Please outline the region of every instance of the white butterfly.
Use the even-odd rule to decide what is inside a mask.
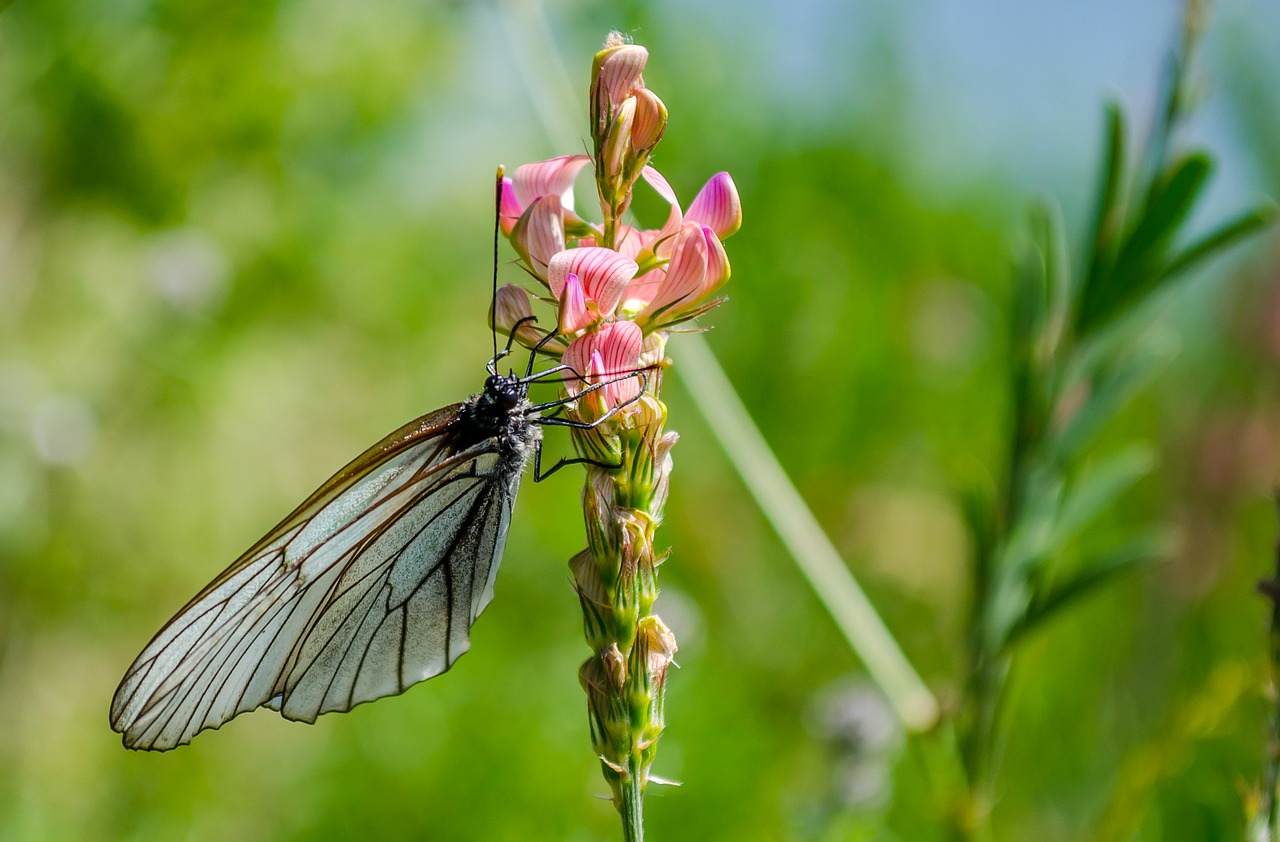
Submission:
[[[563,401],[534,405],[528,400],[529,382],[569,368],[561,365],[535,375],[497,375],[492,361],[484,390],[464,402],[439,409],[395,431],[341,470],[198,594],[162,628],[127,671],[112,701],[111,724],[130,749],[166,750],[188,743],[201,730],[216,728],[241,713],[266,705],[290,719],[312,722],[320,715],[397,693],[447,670],[469,647],[471,625],[491,600],[521,474],[530,459],[540,455],[541,425],[592,426],[539,414]],[[604,379],[584,388],[583,393],[616,381]],[[574,461],[563,459],[537,480]]]

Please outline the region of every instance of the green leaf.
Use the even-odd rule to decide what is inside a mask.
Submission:
[[[1104,459],[1066,486],[1054,475],[1041,476],[1003,550],[996,570],[988,633],[994,643],[1005,639],[1008,631],[1023,622],[1024,614],[1034,602],[1037,586],[1049,562],[1060,556],[1065,544],[1155,465],[1155,451],[1147,445],[1134,445]]]
[[[1167,263],[1161,275],[1162,279],[1173,277],[1234,244],[1245,237],[1271,224],[1277,216],[1277,207],[1273,205],[1262,205],[1246,212],[1215,230],[1181,252]]]
[[[1174,164],[1152,184],[1141,213],[1123,244],[1112,268],[1106,277],[1086,289],[1077,321],[1078,334],[1083,336],[1101,326],[1127,307],[1138,304],[1162,285],[1169,276],[1162,268],[1166,263],[1164,252],[1189,213],[1205,184],[1213,166],[1212,160],[1205,153],[1192,153]]]
[[[1082,452],[1109,420],[1115,417],[1131,399],[1147,385],[1176,352],[1177,342],[1154,342],[1148,341],[1120,362],[1094,376],[1091,392],[1050,443],[1052,463],[1062,468]]]
[[[1119,496],[1153,468],[1157,461],[1154,449],[1144,444],[1135,444],[1102,460],[1086,473],[1072,482],[1067,489],[1057,514],[1049,541],[1050,547],[1059,547],[1113,503]]]
[[[1104,283],[1114,256],[1116,239],[1119,233],[1122,216],[1119,198],[1123,180],[1126,150],[1124,113],[1116,102],[1107,104],[1106,114],[1107,124],[1106,152],[1100,172],[1087,271],[1080,294],[1082,299],[1093,296],[1095,288]]]
[[[1188,215],[1214,166],[1212,159],[1204,152],[1195,152],[1186,156],[1172,166],[1153,184],[1141,216],[1122,250],[1118,263],[1122,266],[1127,260],[1138,263],[1167,243]]]
[[[1009,648],[1028,633],[1033,631],[1064,610],[1126,574],[1140,569],[1160,559],[1167,551],[1168,539],[1163,529],[1150,529],[1145,533],[1092,561],[1060,582],[1052,585],[1031,600],[1021,618],[1011,625],[1003,641],[1003,648]]]

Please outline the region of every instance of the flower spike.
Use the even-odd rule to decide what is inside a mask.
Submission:
[[[671,184],[649,162],[668,125],[667,105],[643,83],[649,52],[613,32],[592,62],[589,101],[591,156],[567,155],[517,169],[502,197],[501,215],[514,247],[550,292],[558,338],[567,342],[560,359],[567,368],[562,385],[576,450],[587,464],[583,501],[586,546],[569,563],[591,653],[578,672],[587,698],[591,743],[629,839],[642,839],[642,798],[649,782],[663,782],[650,772],[665,725],[665,690],[677,648],[674,634],[653,611],[659,567],[668,555],[655,551],[655,535],[667,499],[676,433],[665,430],[667,408],[660,398],[671,328],[707,313],[724,300],[710,297],[731,275],[722,239],[738,230],[742,215],[737,189],[726,172],[709,179],[685,213]],[[622,220],[641,178],[669,205],[665,220],[658,229],[645,229]],[[592,224],[571,210],[573,179],[589,160],[592,164],[601,222]],[[499,322],[508,324],[531,307],[528,292],[502,289],[497,304]]]

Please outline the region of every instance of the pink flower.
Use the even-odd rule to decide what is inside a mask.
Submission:
[[[664,276],[659,278],[646,310],[651,313],[656,313],[665,308],[675,305],[692,303],[704,284],[708,268],[708,244],[701,225],[687,221],[677,235],[669,263]]]
[[[674,316],[687,312],[703,302],[729,278],[729,265],[723,247],[715,233],[710,227],[687,220],[674,240],[670,260],[665,270],[657,269],[647,273],[629,288],[629,308],[642,308],[647,315],[669,321]]]
[[[567,278],[571,274],[576,275],[581,283],[586,301],[595,303],[595,309],[601,315],[608,316],[613,314],[638,269],[635,261],[611,249],[599,247],[585,247],[562,251],[552,257],[548,263],[547,279],[552,293],[559,299],[562,295]]]
[[[642,330],[631,321],[607,322],[599,330],[587,333],[573,341],[565,351],[562,360],[575,371],[585,376],[586,383],[593,384],[614,381],[599,389],[605,409],[612,408],[635,398],[640,394],[642,380],[640,376],[625,376],[637,371],[643,344]],[[566,386],[571,395],[577,395],[584,386],[583,381],[571,376],[566,379]]]

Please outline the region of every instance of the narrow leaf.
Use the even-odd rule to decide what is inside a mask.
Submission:
[[[1070,485],[1065,494],[1054,525],[1050,546],[1061,546],[1110,505],[1125,491],[1153,468],[1156,463],[1154,449],[1138,443],[1104,459]]]
[[[1167,550],[1167,538],[1162,530],[1152,529],[1145,534],[1086,564],[1072,575],[1048,588],[1043,594],[1032,600],[1021,619],[1013,624],[1003,642],[1005,648],[1012,646],[1026,634],[1038,628],[1062,611],[1124,575],[1157,561]]]
[[[1122,265],[1127,260],[1136,263],[1155,251],[1173,235],[1189,213],[1213,168],[1213,160],[1202,151],[1188,155],[1173,165],[1153,184],[1141,218],[1126,241],[1119,260]]]
[[[1136,304],[1156,290],[1169,275],[1159,269],[1165,261],[1163,253],[1194,205],[1212,169],[1212,160],[1204,153],[1193,153],[1177,162],[1153,184],[1141,214],[1122,246],[1106,281],[1088,289],[1077,321],[1079,334],[1083,336],[1111,319],[1125,308]]]
[[[1107,130],[1105,155],[1100,172],[1093,230],[1090,244],[1087,273],[1081,291],[1082,301],[1092,297],[1099,286],[1104,283],[1115,250],[1114,246],[1121,220],[1120,187],[1123,179],[1126,149],[1124,113],[1116,102],[1110,102],[1106,110]]]
[[[1064,466],[1084,450],[1108,421],[1115,417],[1154,377],[1159,370],[1176,352],[1177,342],[1148,342],[1115,366],[1093,378],[1092,390],[1081,406],[1070,416],[1050,445],[1054,464]]]
[[[1168,262],[1161,274],[1161,279],[1173,277],[1234,244],[1240,240],[1271,224],[1277,216],[1277,206],[1268,204],[1257,207],[1242,214],[1186,248]]]

